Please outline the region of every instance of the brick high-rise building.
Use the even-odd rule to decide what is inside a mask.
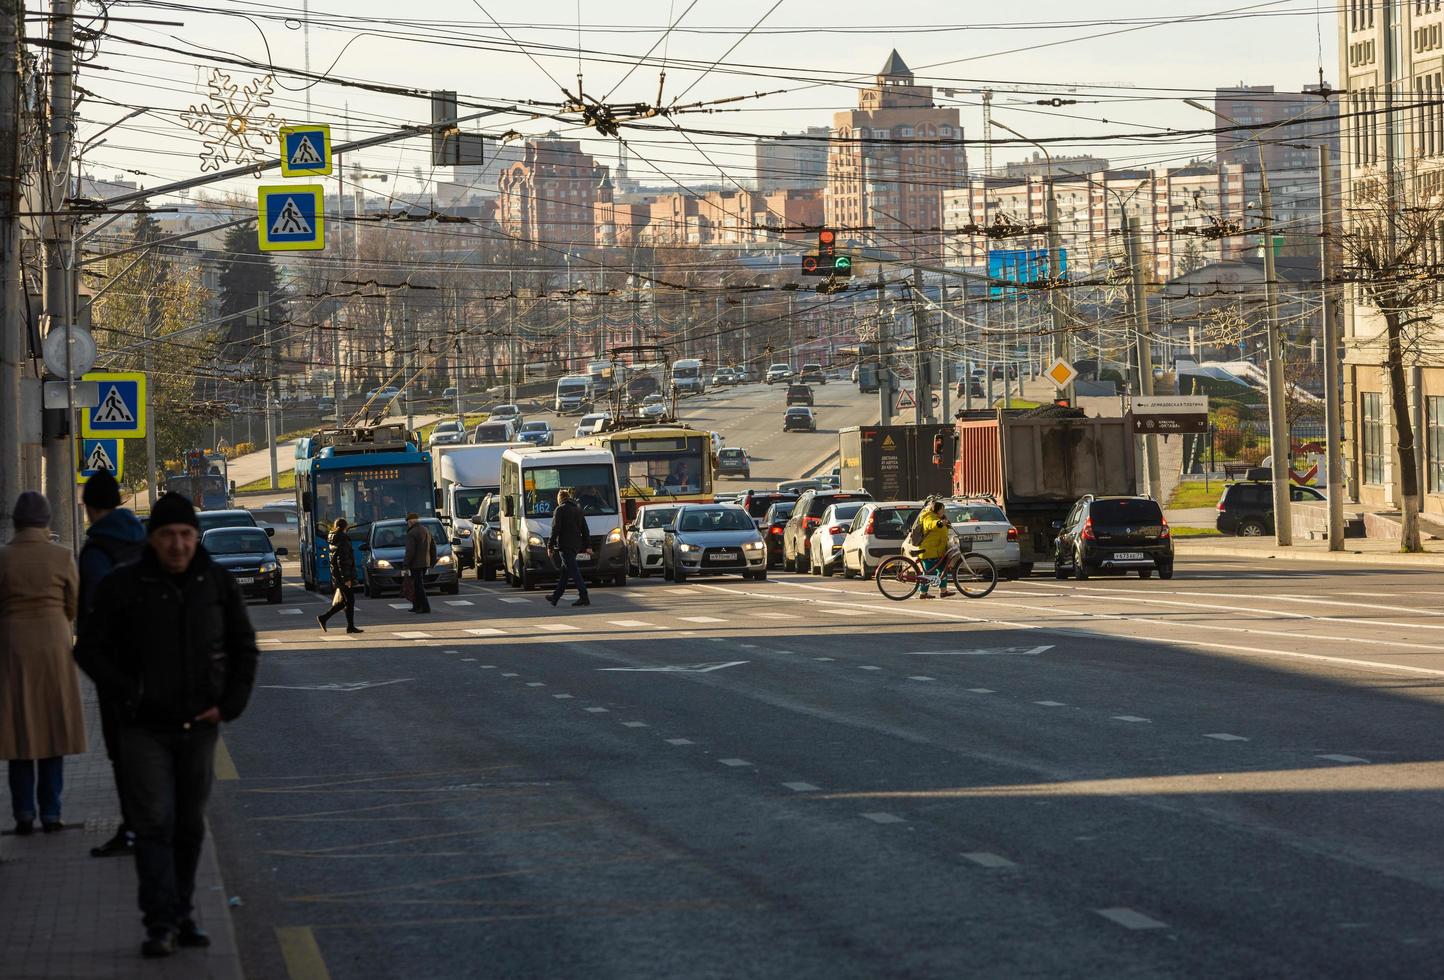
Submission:
[[[824,127],[808,127],[800,133],[758,138],[755,144],[756,187],[759,191],[821,189],[827,182],[827,169],[830,129]]]
[[[543,245],[596,245],[596,209],[598,187],[607,175],[607,168],[582,151],[580,141],[549,139],[527,141],[522,159],[506,168],[498,180],[500,194],[497,218],[504,232],[523,241]]]
[[[943,255],[942,192],[962,184],[967,170],[958,109],[935,107],[932,87],[916,85],[914,75],[894,49],[876,79],[876,86],[861,90],[858,108],[835,114],[829,153],[825,212],[828,225],[837,229],[843,241],[853,238],[908,259],[937,260]]]

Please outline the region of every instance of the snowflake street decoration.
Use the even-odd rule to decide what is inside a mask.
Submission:
[[[277,130],[286,122],[269,111],[263,118],[259,113],[269,108],[274,86],[274,76],[262,76],[240,89],[226,73],[214,68],[208,81],[210,104],[192,105],[181,117],[184,123],[203,137],[203,147],[200,157],[202,171],[219,170],[222,164],[242,165],[263,159],[263,148],[278,141]]]

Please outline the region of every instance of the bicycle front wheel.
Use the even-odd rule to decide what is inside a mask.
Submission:
[[[896,601],[903,601],[913,596],[919,589],[923,575],[921,567],[917,562],[905,556],[895,555],[886,559],[878,566],[874,579],[879,590],[886,598]]]
[[[997,568],[993,561],[985,555],[974,553],[961,555],[952,575],[954,585],[967,598],[983,598],[990,594],[996,586],[998,578]]]

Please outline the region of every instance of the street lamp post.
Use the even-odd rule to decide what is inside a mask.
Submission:
[[[1275,535],[1278,546],[1292,545],[1292,524],[1289,491],[1290,478],[1288,469],[1291,452],[1285,401],[1285,382],[1282,355],[1274,249],[1272,203],[1263,143],[1256,131],[1244,129],[1259,149],[1260,188],[1268,352],[1267,369]],[[1195,100],[1185,99],[1186,104],[1212,115],[1232,126],[1241,125],[1227,115]]]

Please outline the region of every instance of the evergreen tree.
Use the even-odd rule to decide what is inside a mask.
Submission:
[[[223,246],[228,255],[220,273],[220,313],[225,318],[222,335],[225,341],[253,341],[259,333],[255,326],[257,318],[254,312],[260,293],[268,293],[271,299],[270,322],[277,322],[283,318],[281,291],[278,272],[270,254],[260,251],[255,224],[233,227],[227,232]],[[263,315],[260,319],[263,323],[267,318]]]

